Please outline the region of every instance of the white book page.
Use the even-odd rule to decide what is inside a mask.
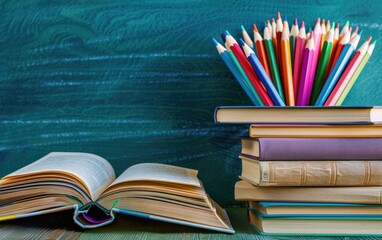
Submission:
[[[135,181],[160,181],[176,183],[201,187],[200,183],[197,177],[198,171],[191,169],[162,164],[150,163],[141,163],[143,164],[138,164],[131,167],[126,170],[113,182],[111,186],[122,182]]]
[[[97,155],[85,153],[61,152],[53,152],[34,162],[10,174],[3,178],[4,179],[12,177],[36,173],[57,171],[69,173],[74,175],[81,179],[87,186],[91,196],[92,200],[96,200],[99,195],[115,180],[115,174],[113,169],[109,162]]]

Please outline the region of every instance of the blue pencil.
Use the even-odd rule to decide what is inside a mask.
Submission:
[[[230,57],[226,49],[214,38],[213,37],[213,42],[214,42],[218,52],[220,56],[226,65],[239,83],[240,85],[248,96],[255,106],[263,106],[262,102],[259,96],[257,95],[252,94],[251,90],[245,82],[245,81],[240,73],[237,68],[236,68],[234,63]]]
[[[252,49],[241,39],[240,39],[244,52],[248,60],[252,66],[260,80],[265,87],[267,91],[267,92],[275,105],[276,106],[285,106],[284,102],[280,96],[272,82],[261,63],[257,57]]]
[[[349,61],[353,55],[360,39],[360,34],[359,34],[353,38],[348,44],[347,43],[341,52],[341,53],[338,59],[330,73],[315,103],[315,106],[324,106],[325,103],[327,99],[336,85],[342,73],[346,67]]]

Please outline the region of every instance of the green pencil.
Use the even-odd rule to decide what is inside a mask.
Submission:
[[[294,20],[294,22],[291,28],[290,37],[290,46],[291,56],[292,70],[294,67],[295,49],[296,44],[296,40],[298,36],[299,32],[298,24],[297,19],[296,17]]]
[[[248,87],[253,95],[255,97],[259,104],[259,106],[264,106],[263,102],[258,94],[251,83],[248,77],[244,71],[240,64],[234,55],[232,51],[228,51],[228,53],[234,64],[242,76],[243,76],[244,82]]]
[[[282,85],[280,75],[278,68],[277,61],[275,53],[273,46],[272,40],[268,27],[266,26],[264,30],[264,44],[268,59],[268,63],[270,68],[271,76],[273,83],[276,87],[277,91],[280,95],[281,99],[285,101],[284,94],[282,87]]]
[[[373,43],[369,45],[367,52],[362,61],[353,75],[349,81],[349,82],[342,93],[339,98],[335,104],[335,106],[341,106],[344,100],[347,96],[349,92],[353,86],[355,82],[370,58],[375,46],[376,42],[375,40]]]
[[[310,104],[313,105],[316,101],[320,93],[324,83],[324,79],[328,65],[330,57],[333,44],[334,36],[334,22],[324,42],[321,54],[320,55],[319,63],[316,72],[316,76],[314,82],[311,99],[310,100]]]

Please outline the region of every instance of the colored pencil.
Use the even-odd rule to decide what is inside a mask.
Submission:
[[[234,63],[229,55],[227,51],[217,40],[213,38],[213,41],[220,56],[235,78],[253,103],[254,105],[259,106],[263,106],[262,102],[260,98],[256,92],[254,90],[250,88],[251,84],[246,83],[246,81],[242,76],[236,67]]]
[[[249,35],[245,29],[243,25],[241,25],[242,33],[244,41],[248,44],[247,45],[251,47],[252,48],[254,48],[253,42]]]
[[[315,106],[323,106],[325,102],[335,86],[342,73],[353,54],[357,46],[360,39],[360,35],[358,35],[352,39],[343,49],[338,59],[329,75],[329,76],[324,85],[315,104]]]
[[[310,91],[310,92],[306,94],[310,97],[313,86],[314,81],[320,53],[321,47],[321,33],[320,18],[318,18],[314,29],[312,33],[314,40],[315,45],[314,48],[315,48],[314,55],[312,62],[310,74],[311,74],[308,82],[308,86],[306,89],[306,91]]]
[[[272,40],[276,56],[276,60],[277,59],[278,51],[277,41],[276,34],[276,23],[273,17],[272,20]]]
[[[292,70],[294,67],[295,52],[296,46],[296,40],[299,34],[299,31],[297,18],[295,18],[291,28],[290,37],[290,44],[291,54]]]
[[[327,78],[329,75],[336,51],[339,41],[339,23],[337,23],[335,28],[334,31],[334,36],[333,41],[332,48],[328,65],[326,71],[324,79],[328,79]]]
[[[280,75],[277,63],[275,51],[274,50],[272,41],[271,36],[271,30],[269,27],[265,27],[264,32],[264,44],[265,48],[268,58],[268,62],[270,69],[271,74],[274,85],[275,85],[280,96],[284,101],[284,95]]]
[[[269,97],[261,83],[244,54],[234,38],[230,35],[227,35],[226,38],[225,44],[227,49],[230,49],[233,53],[242,67],[249,79],[254,88],[260,97],[262,101],[265,106],[274,106],[273,102],[272,101]]]
[[[307,42],[306,46],[303,52],[303,59],[301,69],[301,77],[299,87],[299,91],[297,105],[300,106],[307,106],[309,102],[310,97],[310,93],[307,89],[309,85],[308,83],[310,76],[311,67],[315,49],[314,48],[314,38],[310,38]]]
[[[369,44],[371,40],[371,37],[369,37],[353,56],[349,63],[347,65],[345,69],[330,95],[329,96],[324,105],[325,106],[334,106],[345,88],[348,83],[363,59],[368,48]]]
[[[320,57],[319,63],[316,72],[316,76],[314,81],[312,93],[310,101],[310,104],[313,105],[317,99],[320,92],[322,88],[324,83],[324,79],[326,72],[327,67],[329,60],[332,47],[332,43],[334,38],[334,23],[333,26],[324,42],[323,48],[321,52]]]
[[[323,46],[324,42],[326,39],[327,32],[326,29],[325,21],[326,20],[322,19],[321,28],[321,40],[320,47],[320,51],[322,51]]]
[[[330,20],[327,20],[326,25],[326,32],[328,33],[330,31],[331,27]]]
[[[353,39],[358,33],[358,31],[359,29],[357,25],[350,37],[350,39]]]
[[[254,31],[254,40],[255,44],[254,44],[257,51],[257,55],[260,61],[269,77],[271,77],[271,75],[268,64],[267,55],[264,46],[263,39],[260,34],[257,28],[256,24],[253,25]]]
[[[295,98],[295,102],[297,102],[299,91],[299,84],[301,73],[301,67],[303,59],[303,53],[306,43],[306,37],[305,26],[304,21],[302,21],[301,26],[299,30],[299,34],[296,40],[295,55],[293,71],[293,82]]]
[[[346,21],[346,22],[339,35],[339,41],[343,40],[342,39],[348,31],[349,29],[349,21]]]
[[[344,47],[344,46],[348,44],[350,40],[350,32],[348,31],[342,38],[340,42],[338,43],[335,54],[333,55],[333,59],[332,59],[330,67],[328,77],[330,73],[333,70],[334,66],[336,63]]]
[[[270,21],[268,19],[266,22],[266,26],[268,27],[268,31],[270,31],[270,34],[272,40],[272,25]]]
[[[285,106],[285,104],[278,93],[271,80],[260,61],[257,57],[252,49],[241,39],[241,42],[244,53],[252,67],[255,71],[261,82],[265,87],[270,97],[275,105],[276,106]]]
[[[292,68],[290,52],[290,46],[289,37],[290,39],[289,27],[286,21],[284,21],[284,23],[282,35],[280,45],[281,53],[280,57],[282,67],[281,67],[283,87],[284,91],[286,104],[289,106],[294,106],[295,104],[294,92],[293,85],[293,81]]]
[[[341,106],[343,102],[347,96],[349,92],[352,88],[354,84],[358,78],[360,74],[364,68],[371,56],[375,47],[376,41],[375,41],[371,44],[370,44],[364,57],[362,61],[353,75],[346,86],[336,103],[335,106]]]
[[[276,55],[279,68],[281,73],[283,72],[282,67],[283,67],[281,63],[281,38],[283,30],[283,25],[281,17],[280,12],[277,13],[276,28],[276,32],[277,50]],[[283,74],[281,74],[281,78],[283,82],[284,81],[283,76]],[[285,91],[285,88],[284,89]]]

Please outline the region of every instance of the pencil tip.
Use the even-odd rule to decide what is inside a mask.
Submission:
[[[276,22],[275,21],[274,17],[273,19],[272,17],[272,23]]]
[[[334,29],[335,25],[335,23],[333,21],[331,28],[331,30]]]
[[[288,22],[287,17],[285,14],[284,18],[284,22]]]
[[[277,19],[281,19],[281,15],[279,10],[277,13]]]
[[[320,17],[319,17],[316,22],[316,24],[320,24]]]
[[[240,37],[240,42],[242,46],[245,46],[245,43],[243,39],[241,38]]]
[[[325,23],[325,19],[322,19],[321,24],[324,25]]]
[[[354,33],[358,33],[359,27],[357,25],[354,31]]]
[[[301,27],[302,28],[306,27],[305,26],[304,20],[303,22],[302,20]]]
[[[270,20],[267,20],[266,23],[269,24],[270,24]]]
[[[370,35],[366,41],[370,43],[372,39],[372,35],[371,37]]]
[[[349,26],[349,20],[347,20],[345,24],[345,26]]]
[[[253,29],[255,32],[259,32],[257,28],[256,24],[253,25]]]
[[[370,45],[375,45],[377,41],[378,40],[374,40],[372,44]]]
[[[243,25],[241,25],[241,28],[243,32],[247,32],[246,31]]]
[[[340,26],[340,24],[338,22],[336,25],[336,28],[339,28]]]
[[[298,25],[298,21],[297,18],[294,18],[294,23],[292,24],[297,25]]]
[[[222,34],[221,32],[221,37],[223,42],[227,41],[226,40],[226,37],[227,35],[224,31]]]
[[[225,31],[226,35],[232,36],[231,35],[228,30]]]
[[[267,28],[267,22],[264,22],[264,28]],[[255,24],[254,23],[254,25],[255,25]]]
[[[215,45],[216,46],[220,43],[214,38],[212,38],[213,41]]]
[[[361,29],[358,33],[359,36],[361,36],[363,32],[363,29]]]

